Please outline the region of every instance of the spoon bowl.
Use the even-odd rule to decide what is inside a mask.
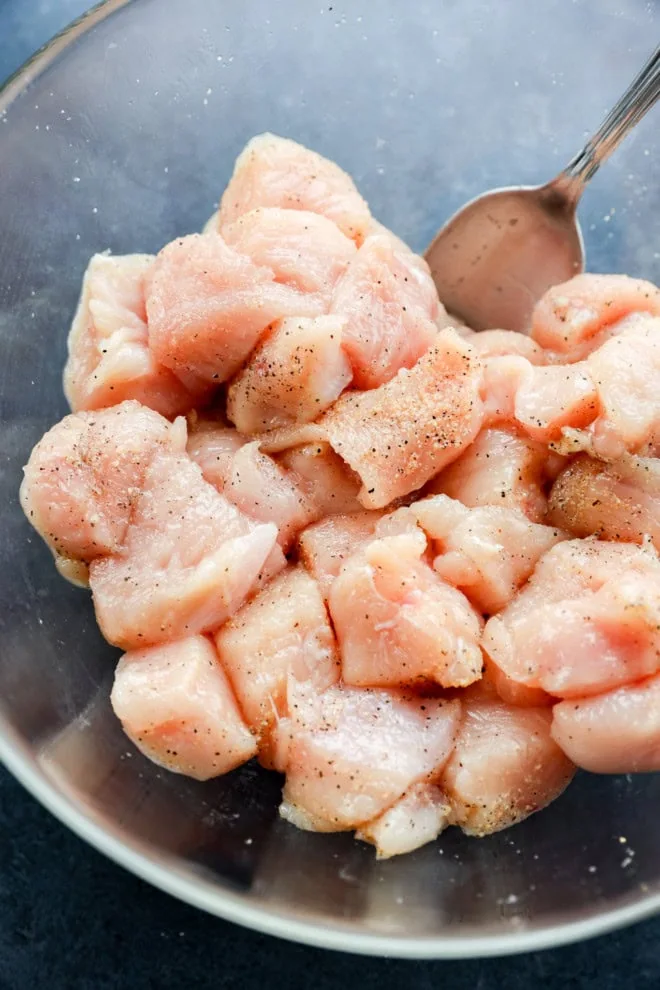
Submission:
[[[550,186],[501,188],[475,198],[452,217],[439,233],[427,251],[426,257],[441,298],[448,311],[458,315],[474,330],[501,328],[524,332],[529,328],[533,306],[547,289],[584,270],[584,248],[581,230],[573,207]]]
[[[554,180],[543,186],[497,188],[472,200],[447,222],[433,240],[425,255],[441,299],[448,310],[475,330],[498,328],[524,332],[529,329],[534,305],[547,289],[568,279],[584,270],[583,239],[576,213],[578,202],[587,183],[629,132],[660,97],[660,51],[658,47],[585,147]]]

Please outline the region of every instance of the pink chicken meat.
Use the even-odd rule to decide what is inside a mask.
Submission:
[[[549,290],[535,307],[529,335],[495,328],[478,334],[446,313],[425,261],[374,218],[352,180],[338,165],[288,139],[265,133],[251,140],[239,157],[219,207],[201,233],[180,237],[154,255],[93,255],[68,337],[65,391],[73,412],[45,434],[30,454],[20,492],[21,506],[66,577],[90,588],[101,632],[121,650],[110,701],[128,737],[153,763],[202,781],[233,771],[252,758],[284,776],[280,815],[294,826],[324,832],[351,830],[383,859],[415,850],[453,825],[469,836],[486,836],[519,822],[560,796],[578,767],[597,773],[660,772],[660,289],[624,275],[581,275]]]

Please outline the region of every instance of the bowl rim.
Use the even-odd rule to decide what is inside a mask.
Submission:
[[[210,914],[259,932],[319,948],[376,956],[410,959],[468,959],[510,955],[563,946],[601,935],[660,913],[660,892],[648,892],[632,903],[606,910],[581,920],[573,920],[515,932],[478,936],[404,936],[351,931],[350,926],[302,920],[293,913],[254,904],[243,894],[221,889],[206,878],[190,876],[165,860],[160,862],[137,842],[122,838],[100,822],[73,797],[66,794],[40,767],[0,710],[0,761],[31,795],[75,834],[114,862],[159,889]],[[39,49],[0,86],[0,114],[4,113],[18,95],[76,40],[123,7],[135,4],[139,0],[102,0],[66,27]]]

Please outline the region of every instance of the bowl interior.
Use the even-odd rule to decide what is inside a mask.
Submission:
[[[492,186],[546,181],[564,165],[647,57],[660,22],[659,8],[642,0],[510,1],[462,0],[366,3],[250,0],[212,4],[196,0],[112,2],[38,58],[0,94],[0,435],[0,530],[4,567],[0,588],[0,751],[16,774],[73,827],[134,870],[186,899],[226,916],[279,934],[351,950],[443,956],[510,951],[568,940],[647,913],[660,905],[660,831],[650,826],[660,806],[660,777],[599,778],[582,775],[553,807],[510,831],[485,840],[467,840],[452,831],[413,855],[376,863],[372,849],[345,835],[321,836],[299,832],[277,819],[278,778],[250,766],[205,786],[161,771],[142,758],[123,736],[107,702],[115,655],[97,632],[88,595],[67,585],[56,573],[48,552],[23,519],[16,499],[22,467],[35,440],[67,410],[60,386],[66,335],[86,262],[93,251],[154,251],[175,236],[201,228],[228,178],[234,158],[249,137],[266,129],[292,137],[339,161],[355,178],[376,215],[420,251],[444,219],[466,200]],[[645,121],[592,183],[581,208],[589,267],[660,279],[658,156],[660,139],[657,117]]]

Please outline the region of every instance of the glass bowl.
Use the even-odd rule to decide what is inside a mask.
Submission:
[[[547,0],[546,4],[492,0],[330,1],[112,0],[56,39],[11,79],[0,96],[0,382],[2,579],[0,583],[0,753],[12,773],[73,830],[135,873],[192,904],[247,926],[297,940],[350,951],[414,957],[460,957],[522,951],[580,939],[648,915],[660,908],[660,831],[652,826],[660,809],[660,775],[616,778],[581,776],[551,808],[508,831],[484,840],[466,839],[453,829],[415,854],[384,862],[348,835],[314,835],[297,831],[277,818],[279,779],[251,766],[205,785],[158,770],[131,748],[110,711],[108,696],[115,654],[97,632],[88,595],[58,577],[48,551],[23,518],[16,498],[22,467],[35,440],[66,411],[60,380],[67,332],[86,262],[93,251],[153,251],[177,235],[201,228],[227,181],[234,157],[249,137],[264,130],[288,135],[336,159],[353,174],[376,216],[421,250],[444,218],[469,198],[491,186],[547,180],[563,166],[649,54],[660,20],[658,6],[639,0]],[[590,267],[660,279],[660,187],[657,182],[660,135],[657,116],[646,120],[591,185],[581,209]]]

